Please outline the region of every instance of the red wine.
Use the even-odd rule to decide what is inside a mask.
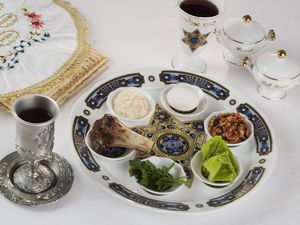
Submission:
[[[185,0],[180,4],[180,8],[187,13],[194,16],[201,17],[212,17],[218,15],[219,11],[216,5],[211,2],[207,0]]]
[[[32,123],[40,123],[45,122],[51,119],[52,119],[53,116],[47,111],[43,109],[37,108],[34,108],[26,110],[19,112],[18,115],[22,120]]]

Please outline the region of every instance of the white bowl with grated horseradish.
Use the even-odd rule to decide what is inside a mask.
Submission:
[[[134,87],[120,87],[109,94],[107,98],[107,106],[111,114],[115,116],[125,125],[129,127],[138,126],[143,126],[148,125],[153,114],[155,110],[156,103],[154,99],[146,92],[143,89]]]

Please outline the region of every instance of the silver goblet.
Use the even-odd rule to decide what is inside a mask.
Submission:
[[[40,193],[49,189],[54,181],[55,179],[55,172],[40,162],[44,160],[50,160],[52,156],[52,150],[54,146],[54,124],[59,112],[59,108],[56,102],[50,98],[42,95],[28,95],[23,97],[22,97],[15,102],[12,109],[12,113],[16,121],[16,148],[21,157],[22,157],[29,162],[21,166],[15,171],[13,179],[15,184],[22,190],[29,193]]]

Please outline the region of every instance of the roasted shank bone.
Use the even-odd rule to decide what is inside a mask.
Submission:
[[[129,149],[133,149],[149,153],[153,145],[152,141],[140,135],[123,125],[116,117],[106,114],[103,117],[95,122],[90,134],[91,145],[95,152],[99,153],[99,154],[103,152],[105,148],[112,147],[125,147]]]

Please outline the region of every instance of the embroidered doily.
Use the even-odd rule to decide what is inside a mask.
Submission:
[[[30,93],[40,93],[45,94],[55,99],[60,103],[64,102],[77,88],[81,87],[86,80],[91,77],[94,72],[104,67],[107,63],[107,58],[103,55],[90,47],[87,41],[87,30],[82,16],[68,3],[61,0],[45,0],[41,1],[29,0],[0,0],[0,104],[9,109],[14,101],[21,96]]]

